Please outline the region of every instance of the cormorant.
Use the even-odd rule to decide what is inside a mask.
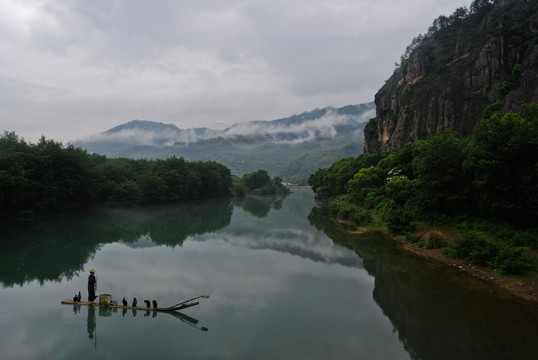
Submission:
[[[77,298],[78,300],[78,296],[76,293],[74,297],[73,296],[73,300],[74,302],[78,301]]]
[[[132,304],[133,307],[136,307],[137,306],[137,302],[136,298],[134,298]]]
[[[81,294],[79,290],[77,297],[77,301],[80,302],[81,300]]]
[[[128,303],[127,302],[124,296],[122,301],[123,305],[123,306],[127,306]]]
[[[157,302],[155,301],[157,300],[153,300],[153,307],[156,309],[158,306]]]
[[[147,308],[150,308],[151,307],[150,302],[149,300],[144,300],[145,303]]]

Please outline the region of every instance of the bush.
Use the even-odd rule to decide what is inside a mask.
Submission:
[[[426,248],[429,249],[438,249],[447,246],[447,241],[440,232],[436,231],[431,231],[427,236],[427,243]]]
[[[495,269],[499,269],[502,273],[509,274],[518,274],[522,273],[526,270],[529,270],[532,266],[532,258],[528,255],[522,254],[522,249],[517,249],[506,247],[502,247],[496,257],[492,259],[489,265]]]
[[[538,235],[535,230],[529,230],[525,231],[518,231],[514,232],[512,239],[512,245],[515,246],[525,246],[529,247],[533,249],[538,249]]]
[[[405,240],[411,243],[417,243],[422,241],[422,238],[420,236],[413,234],[407,234],[405,238]]]
[[[348,220],[357,226],[363,226],[371,223],[371,215],[367,210],[349,202],[350,198],[347,196],[341,196],[332,200],[329,205],[332,210],[336,212],[338,218],[342,220]]]
[[[355,208],[354,208],[350,216],[350,220],[355,223],[363,226],[371,223],[372,219],[370,214],[367,210],[357,207]]]
[[[455,239],[455,255],[456,257],[467,261],[475,265],[486,266],[497,254],[499,249],[492,239],[482,232],[474,231],[470,231]]]
[[[467,233],[455,239],[455,245],[451,250],[447,251],[447,255],[462,259],[474,265],[487,266],[499,270],[504,273],[512,274],[516,274],[524,272],[532,267],[532,259],[529,255],[523,254],[522,249],[512,248],[500,242],[487,234],[477,231],[468,231]]]
[[[415,230],[415,226],[411,223],[412,217],[409,213],[402,209],[397,208],[391,210],[384,218],[387,222],[388,230],[392,233],[397,235],[410,233]]]

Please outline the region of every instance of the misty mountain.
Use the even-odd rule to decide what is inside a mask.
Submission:
[[[344,157],[356,156],[362,152],[363,144],[363,132],[366,122],[376,114],[374,102],[365,104],[350,105],[339,108],[327,107],[272,121],[254,121],[237,124],[223,130],[201,128],[181,129],[174,125],[144,120],[134,120],[74,143],[92,153],[97,153],[112,157],[163,159],[171,156],[182,157],[187,161],[213,160],[228,166],[234,174],[240,175],[260,169],[265,169],[273,176],[280,176],[286,181],[305,184],[309,175],[319,168],[328,166],[333,162]]]

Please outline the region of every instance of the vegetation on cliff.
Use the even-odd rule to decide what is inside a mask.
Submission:
[[[443,130],[451,130],[464,137],[470,136],[485,107],[497,101],[502,101],[501,113],[518,111],[521,102],[532,103],[538,101],[538,68],[536,64],[538,60],[538,5],[537,1],[515,0],[474,0],[468,9],[459,7],[451,16],[439,16],[425,34],[415,37],[402,56],[393,74],[375,96],[376,116],[365,127],[365,152],[380,152],[386,149],[402,148],[406,143],[426,138]]]
[[[317,194],[330,200],[330,206],[338,217],[349,222],[352,227],[366,225],[371,222],[373,215],[379,215],[385,220],[390,231],[396,234],[411,234],[418,221],[433,224],[458,224],[462,234],[447,251],[450,255],[464,259],[474,264],[490,266],[511,273],[520,272],[532,266],[532,259],[527,255],[528,249],[538,249],[538,230],[536,226],[538,218],[538,113],[538,105],[525,105],[520,112],[501,115],[494,110],[503,104],[497,104],[487,109],[482,120],[477,124],[473,136],[463,139],[453,132],[445,131],[414,143],[409,143],[400,149],[388,150],[379,154],[363,154],[356,158],[343,159],[324,169],[320,169],[309,177],[309,183]],[[434,239],[428,246],[437,247],[445,245],[442,240]]]

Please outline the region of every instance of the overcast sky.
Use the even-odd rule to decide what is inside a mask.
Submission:
[[[450,15],[457,7],[468,6],[472,0],[207,0],[188,1],[170,0],[0,0],[0,129],[15,132],[28,141],[35,142],[41,135],[65,143],[104,131],[136,118],[174,124],[181,128],[204,127],[223,129],[233,124],[254,120],[271,120],[318,108],[370,102],[394,69],[394,65],[414,36],[425,32],[438,15]]]

